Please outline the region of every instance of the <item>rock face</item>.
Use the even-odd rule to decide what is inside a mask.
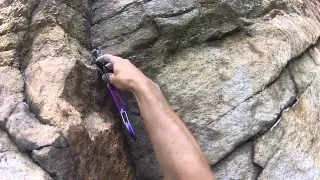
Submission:
[[[52,178],[43,170],[37,165],[26,155],[18,151],[18,149],[15,144],[11,141],[9,137],[4,131],[0,130],[0,169],[1,179],[9,180],[22,179],[27,179],[48,180],[52,180]]]
[[[320,51],[320,3],[316,0],[259,0],[255,1],[231,0],[85,0],[78,1],[49,0],[0,0],[0,179],[90,179],[94,180],[103,179],[119,180],[136,179],[162,179],[163,175],[140,117],[132,116],[132,122],[139,138],[136,142],[123,133],[118,115],[97,70],[92,63],[91,49],[97,47],[106,51],[129,59],[162,87],[170,103],[199,142],[209,161],[210,166],[219,179],[319,179],[320,169],[319,115]],[[136,106],[133,98],[128,98],[129,106]]]
[[[124,147],[124,140],[119,130],[119,122],[110,111],[110,101],[107,97],[106,91],[96,70],[92,65],[89,37],[90,33],[90,1],[40,1],[36,0],[20,1],[6,1],[0,1],[0,40],[0,61],[0,126],[5,137],[9,137],[16,145],[12,146],[6,141],[1,147],[10,149],[1,151],[1,166],[4,171],[0,175],[0,179],[59,179],[63,180],[82,179],[132,179],[133,175],[131,166],[128,157],[128,152]]]
[[[251,143],[247,143],[237,148],[225,159],[220,162],[212,168],[213,171],[219,179],[240,179],[255,180],[258,175],[260,169],[256,166],[252,160],[253,152],[253,144]]]
[[[258,165],[264,168],[264,169],[258,179],[320,179],[320,164],[319,153],[320,145],[318,128],[319,129],[319,106],[317,102],[319,101],[319,58],[320,42],[317,45],[313,47],[300,58],[295,60],[292,64],[292,70],[294,79],[297,84],[298,89],[300,93],[300,98],[296,105],[290,109],[284,112],[280,120],[272,129],[256,140],[254,160]]]
[[[311,84],[318,69],[314,67],[313,61],[317,61],[318,50],[311,50],[319,39],[320,33],[319,13],[316,9],[320,6],[318,1],[244,1],[195,1],[189,0],[169,1],[111,1],[99,1],[93,3],[94,16],[91,31],[91,40],[92,46],[97,46],[110,53],[117,54],[128,58],[147,74],[160,84],[172,106],[186,123],[197,139],[208,158],[210,164],[216,172],[219,179],[254,179],[258,177],[262,179],[286,178],[280,175],[268,176],[263,174],[276,170],[259,163],[259,159],[253,159],[253,154],[267,161],[266,152],[268,148],[275,148],[268,142],[264,142],[263,152],[258,153],[257,149],[261,140],[288,110],[292,109],[293,105],[300,102],[300,97],[305,85]],[[134,123],[139,135],[139,140],[135,142],[129,140],[132,155],[136,168],[136,179],[161,179],[162,175],[156,160],[149,140],[144,130],[142,120]],[[309,174],[315,174],[309,179],[317,179],[316,174],[320,174],[315,163],[307,167],[315,169]],[[309,50],[316,54],[308,59],[304,58],[303,63],[297,62],[297,57],[307,56]],[[314,128],[315,133],[311,137],[318,139],[317,128],[308,123],[304,125]],[[277,161],[272,167],[280,166],[288,161]],[[308,161],[309,153],[305,153],[300,161]],[[294,151],[293,147],[283,145]],[[316,156],[309,158],[315,161]],[[317,103],[316,98],[311,101]]]

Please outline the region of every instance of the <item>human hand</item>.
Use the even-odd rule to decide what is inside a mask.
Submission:
[[[144,75],[139,69],[132,64],[129,60],[121,58],[122,57],[114,56],[109,54],[105,54],[105,55],[98,57],[96,61],[104,62],[109,70],[113,69],[113,73],[109,73],[110,82],[116,87],[121,90],[127,90],[134,91],[143,83],[149,80],[149,78]]]

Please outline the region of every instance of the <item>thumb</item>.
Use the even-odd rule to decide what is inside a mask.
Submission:
[[[112,73],[108,73],[110,81],[112,82],[115,77],[116,76]]]
[[[112,73],[108,73],[109,75],[110,83],[115,86],[116,86],[117,82],[117,77]]]
[[[108,73],[108,78],[106,74],[103,75],[102,78],[104,81],[111,81],[111,79],[113,79],[114,78],[114,74],[113,73]],[[109,78],[109,79],[108,79]]]

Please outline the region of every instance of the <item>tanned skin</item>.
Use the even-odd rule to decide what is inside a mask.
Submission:
[[[215,180],[215,177],[211,171],[206,158],[195,139],[185,125],[173,110],[164,97],[158,85],[146,76],[128,60],[126,59],[108,54],[100,57],[96,60],[107,62],[107,68],[113,68],[113,73],[109,74],[111,83],[120,90],[133,92],[139,105],[141,115],[144,121],[158,160],[166,180]]]

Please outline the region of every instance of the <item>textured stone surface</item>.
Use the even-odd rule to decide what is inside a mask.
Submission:
[[[158,180],[163,179],[162,171],[161,170],[158,161],[157,161],[155,153],[152,153],[148,155],[141,158],[137,160],[135,160],[136,166],[136,174],[137,178],[142,180],[153,179]],[[147,169],[149,170],[146,170]]]
[[[23,35],[24,37],[25,32],[20,32],[16,34],[12,33],[7,34],[2,36],[0,36],[0,51],[5,51],[17,48],[20,46],[23,40]]]
[[[298,93],[300,93],[304,92],[309,85],[318,78],[319,70],[316,63],[320,60],[320,57],[317,56],[318,48],[320,47],[320,43],[316,43],[318,44],[313,48],[312,48],[307,52],[302,55],[303,56],[298,58],[293,61],[293,62],[289,64],[289,69],[295,82],[297,86]]]
[[[150,1],[143,4],[144,9],[147,16],[155,17],[156,16],[172,16],[180,14],[182,14],[187,11],[194,8],[195,4],[195,1],[193,0],[152,0],[154,1]]]
[[[217,163],[245,141],[256,138],[260,134],[266,132],[280,117],[284,109],[290,107],[302,91],[297,83],[298,78],[311,80],[315,70],[309,71],[305,70],[301,75],[294,71],[300,71],[291,63],[287,66],[288,62],[301,54],[309,47],[316,43],[319,37],[320,25],[312,8],[302,11],[303,3],[296,1],[285,2],[265,1],[197,1],[179,1],[175,4],[171,1],[154,1],[145,2],[133,1],[114,2],[110,4],[98,1],[93,4],[95,24],[92,28],[92,45],[102,47],[108,52],[126,56],[157,81],[162,87],[174,108],[187,124],[198,139],[212,166]],[[143,168],[149,165],[151,169],[158,169],[149,139],[144,131],[143,122],[133,122],[139,134],[138,142],[129,142],[137,171],[137,179],[154,179],[162,177],[160,172]],[[239,31],[220,40],[216,40],[235,30]],[[106,7],[111,7],[111,11],[103,13]]]
[[[33,0],[20,1],[16,0],[0,1],[0,88],[0,170],[0,179],[7,180],[21,179],[30,180],[50,180],[52,179],[49,174],[42,169],[28,157],[27,153],[21,153],[15,143],[19,144],[21,150],[25,150],[31,147],[36,148],[33,143],[37,145],[43,145],[33,141],[48,141],[52,136],[41,136],[46,133],[42,131],[49,129],[39,129],[36,131],[32,126],[37,125],[29,119],[36,119],[33,117],[31,118],[29,110],[26,114],[21,114],[20,118],[10,119],[8,124],[7,122],[13,111],[15,111],[15,115],[17,115],[15,110],[18,104],[25,104],[21,102],[25,99],[23,95],[24,87],[23,77],[20,70],[18,69],[20,64],[19,59],[20,52],[26,42],[25,36],[26,36],[29,26],[28,21],[37,2]],[[8,135],[6,127],[9,127],[11,134]],[[13,142],[11,139],[15,140],[17,142]],[[28,121],[23,121],[27,119]]]
[[[254,139],[267,131],[281,117],[283,110],[292,106],[303,90],[297,81],[309,80],[305,84],[313,80],[315,69],[308,71],[306,67],[299,75],[300,70],[295,64],[294,59],[302,54],[311,46],[316,43],[320,35],[320,25],[313,7],[303,8],[318,2],[284,1],[179,1],[175,2],[171,1],[115,1],[109,4],[102,0],[93,3],[94,15],[94,24],[91,29],[92,36],[91,45],[99,47],[110,53],[121,55],[130,59],[152,78],[160,84],[174,109],[182,118],[199,141],[211,165],[219,164],[221,160],[230,158],[230,153],[244,142]],[[134,128],[138,131],[139,139],[135,142],[128,140],[136,168],[137,179],[161,179],[161,171],[152,170],[159,168],[142,123],[138,118],[133,118]],[[235,168],[225,179],[235,177],[243,168]],[[251,162],[242,166],[252,167],[252,157],[246,153],[247,159],[251,157]],[[255,172],[250,178],[255,179],[259,173]],[[103,10],[108,7],[112,8],[108,13]],[[241,155],[236,154],[234,159]]]
[[[98,75],[97,71],[88,65],[90,58],[89,52],[82,47],[76,40],[68,36],[62,28],[58,26],[46,27],[34,38],[33,43],[32,50],[29,55],[30,59],[26,59],[27,67],[25,71],[26,84],[28,101],[31,105],[32,109],[37,112],[42,122],[50,124],[58,127],[70,145],[71,153],[77,166],[76,169],[78,176],[85,178],[94,178],[101,179],[115,177],[118,179],[130,179],[130,171],[126,154],[123,150],[123,143],[120,137],[115,141],[110,141],[106,142],[105,146],[117,145],[119,148],[116,154],[109,155],[109,152],[105,150],[103,146],[97,145],[91,140],[83,122],[82,115],[92,111],[98,111],[105,108],[104,103],[106,94]],[[109,126],[115,126],[114,119],[109,119]]]
[[[318,179],[320,170],[319,161],[319,136],[318,132],[319,128],[318,121],[318,108],[316,103],[312,102],[314,100],[318,100],[318,95],[314,96],[317,94],[319,83],[315,82],[303,93],[299,102],[296,107],[284,113],[280,121],[274,129],[258,140],[255,149],[255,159],[264,169],[259,178],[260,179]]]
[[[75,166],[72,159],[70,151],[68,148],[56,148],[52,146],[48,146],[50,147],[44,147],[38,150],[33,150],[32,153],[32,159],[36,162],[51,175],[54,179],[61,180],[66,179],[70,180],[77,179],[77,177],[74,170],[74,166]]]
[[[259,169],[255,164],[254,166],[252,158],[253,154],[253,147],[252,142],[249,142],[239,147],[233,152],[225,159],[220,162],[211,169],[214,171],[218,180],[229,180],[240,179],[253,180],[257,178],[259,173]]]
[[[89,24],[85,17],[86,14],[77,12],[76,10],[70,7],[64,2],[53,0],[42,0],[34,12],[32,19],[32,28],[35,29],[52,24],[57,24],[65,30],[71,36],[76,38],[83,44],[88,44],[88,36]],[[88,2],[83,2],[84,4]],[[73,4],[75,3],[70,3]]]
[[[0,12],[0,27],[1,31],[0,35],[2,34],[23,31],[28,29],[28,19],[37,3],[37,1],[35,0],[18,1],[16,0],[5,0],[1,2],[0,7],[1,11]]]
[[[0,178],[4,180],[14,180],[18,179],[33,180],[52,180],[52,178],[44,171],[38,166],[35,164],[25,155],[11,151],[6,151],[8,152],[0,153]]]
[[[94,140],[90,138],[90,134],[85,127],[84,118],[87,113],[104,111],[109,108],[105,104],[106,92],[98,74],[94,67],[90,66],[92,60],[90,53],[86,48],[86,44],[88,44],[89,31],[86,29],[88,25],[87,16],[85,12],[81,13],[85,7],[73,9],[71,4],[58,1],[43,1],[38,6],[32,19],[32,28],[38,28],[35,32],[30,35],[32,41],[32,45],[26,56],[23,60],[27,96],[27,100],[33,112],[38,116],[42,123],[48,124],[57,127],[68,143],[73,162],[68,164],[63,163],[68,172],[61,168],[53,172],[51,166],[57,166],[60,158],[57,153],[52,153],[53,150],[41,152],[42,153],[47,152],[49,157],[42,156],[39,160],[41,166],[48,169],[49,172],[61,179],[68,179],[71,175],[75,174],[77,178],[84,179],[131,179],[131,171],[128,161],[127,154],[124,149],[123,141],[118,131],[113,131],[113,126],[117,126],[113,117],[104,117],[107,119],[101,119],[101,124],[112,127],[103,131],[107,134],[115,140],[106,138],[103,145],[96,144]],[[50,157],[54,163],[49,166],[45,161]],[[108,151],[112,147],[117,147],[116,151]],[[55,148],[60,148],[51,144]]]
[[[38,163],[53,179],[131,179],[132,175],[126,151],[124,147],[123,137],[119,134],[118,125],[119,121],[115,121],[114,117],[107,116],[99,119],[101,124],[109,128],[104,128],[102,133],[96,136],[96,140],[90,139],[91,133],[86,130],[83,117],[95,112],[99,114],[109,111],[105,90],[97,72],[91,64],[91,58],[89,46],[90,10],[91,1],[40,1],[34,0],[22,1],[0,1],[0,88],[0,127],[7,131],[18,146],[21,151],[27,152],[34,162],[27,162],[39,168]],[[31,113],[28,106],[21,102],[25,100],[30,105]],[[21,171],[29,171],[26,167],[21,166]],[[104,134],[111,139],[103,139]],[[17,156],[25,156],[19,152]],[[18,162],[24,164],[23,159]],[[25,180],[29,177],[25,173]],[[20,179],[24,179],[22,175]]]
[[[91,28],[92,34],[91,41],[93,44],[93,46],[99,46],[105,41],[117,38],[117,37],[130,33],[138,28],[143,21],[143,10],[141,5],[135,5],[134,7],[129,9],[122,14],[116,15],[100,24],[96,24]]]
[[[20,74],[19,70],[16,69],[8,66],[4,66],[6,67],[0,67],[0,71],[1,75],[0,79],[1,85],[0,83],[1,93],[4,94],[12,94],[19,93],[23,91],[23,80],[21,75]]]
[[[92,20],[94,24],[98,23],[113,16],[114,16],[125,9],[125,8],[134,3],[138,1],[136,0],[115,0],[113,1],[96,1],[92,6],[93,11],[94,9],[94,13],[95,15]]]
[[[15,144],[14,144],[6,133],[0,129],[0,178],[4,180],[13,180],[17,179],[34,180],[34,179],[41,180],[51,180],[52,178],[44,171],[37,165],[33,163],[31,159],[27,156],[19,152],[18,149]]]
[[[16,52],[15,50],[10,50],[8,51],[0,52],[0,66],[13,66],[17,67],[18,65],[18,61],[17,57]]]
[[[12,67],[6,66],[2,66],[4,67],[0,67],[0,127],[3,128],[7,119],[15,107],[19,102],[22,102],[23,98],[22,92],[23,90],[23,80],[21,75],[19,71],[16,69]]]
[[[296,60],[292,63],[292,73],[294,73],[294,78],[300,90],[301,94],[300,98],[296,105],[289,110],[285,111],[278,123],[269,131],[263,136],[256,141],[255,150],[254,161],[264,169],[258,179],[319,179],[320,168],[319,163],[319,150],[320,146],[319,137],[319,109],[318,105],[319,97],[319,67],[316,63],[319,59],[315,56],[313,56],[315,61],[308,61],[312,59],[309,52],[313,54],[318,51],[320,46],[318,44],[307,52],[300,58]],[[304,77],[309,74],[309,78]],[[312,70],[310,72],[306,70]]]
[[[83,0],[24,0],[0,0],[0,129],[0,155],[0,179],[38,179],[29,172],[33,172],[40,179],[69,179],[155,179],[162,179],[163,177],[142,120],[138,117],[131,115],[132,123],[138,135],[138,140],[124,139],[121,125],[113,103],[92,62],[90,46],[101,48],[106,51],[129,59],[160,85],[173,108],[183,119],[202,147],[219,179],[265,179],[319,179],[319,149],[318,96],[320,55],[319,44],[320,28],[320,3],[316,0],[254,0],[97,0],[93,1]],[[129,106],[136,106],[136,102],[129,96]],[[253,161],[261,167],[254,166]]]
[[[196,123],[190,123],[191,126],[194,126],[194,133],[208,158],[210,163],[214,164],[229,153],[241,143],[266,130],[276,121],[282,110],[291,105],[295,99],[295,92],[294,85],[286,69],[277,81],[260,93],[242,103],[230,112],[224,115],[218,120],[213,122],[206,126],[200,126]]]
[[[18,151],[18,149],[15,145],[10,139],[9,137],[4,131],[0,130],[0,153],[8,151]]]
[[[97,158],[103,158],[107,157],[108,163],[103,164],[103,167],[100,167],[102,172],[103,170],[109,172],[106,176],[110,179],[128,179],[132,178],[130,172],[126,167],[131,166],[128,161],[128,157],[122,155],[124,148],[123,142],[123,138],[119,132],[124,131],[118,126],[113,125],[114,122],[105,122],[105,120],[109,120],[116,119],[113,114],[107,111],[103,111],[99,113],[96,112],[88,114],[84,119],[84,125],[89,134],[90,138],[93,142],[96,147]],[[128,153],[130,151],[125,151]],[[102,176],[98,178],[103,178]]]
[[[15,108],[9,117],[6,123],[6,128],[8,132],[16,143],[21,151],[32,150],[38,149],[42,147],[51,145],[55,147],[66,147],[67,145],[66,141],[59,133],[58,129],[54,127],[48,125],[44,125],[39,122],[34,116],[34,115],[30,113],[28,105],[22,102],[15,107]]]

